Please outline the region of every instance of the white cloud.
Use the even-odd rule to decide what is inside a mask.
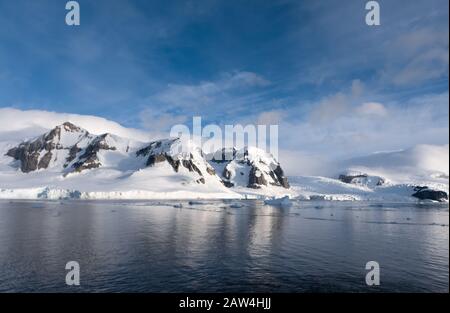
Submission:
[[[390,101],[378,102],[374,100],[378,97],[366,91],[361,81],[355,80],[348,89],[324,97],[313,103],[302,104],[284,109],[269,110],[242,116],[238,121],[245,126],[250,123],[265,124],[279,124],[279,158],[283,164],[293,161],[286,169],[287,173],[291,175],[305,175],[322,174],[335,165],[334,160],[345,159],[368,154],[378,151],[388,151],[404,149],[421,144],[441,145],[448,144],[449,121],[448,93],[424,95],[400,102]]]
[[[153,137],[152,134],[136,129],[130,128],[126,128],[115,122],[97,116],[62,113],[52,112],[41,110],[20,110],[12,108],[0,108],[0,139],[4,138],[21,140],[25,137],[32,137],[40,135],[41,133],[65,122],[71,122],[85,129],[94,134],[102,134],[108,132],[123,137],[143,141],[148,141]]]
[[[388,114],[388,111],[384,105],[380,103],[374,102],[367,102],[362,104],[356,108],[356,112],[359,114],[365,115],[380,116],[384,116]]]
[[[314,110],[305,118],[299,116],[295,110],[289,110],[284,113],[287,117],[280,125],[280,148],[286,152],[280,152],[280,159],[283,159],[283,153],[287,154],[284,158],[293,159],[299,154],[298,161],[306,163],[294,166],[288,174],[298,174],[297,168],[306,168],[305,173],[312,174],[321,174],[322,170],[333,165],[326,160],[344,159],[368,154],[378,151],[388,151],[404,149],[421,144],[441,145],[448,144],[449,120],[449,95],[447,92],[442,94],[434,94],[418,97],[402,103],[391,103],[383,104],[369,101],[358,104],[349,104],[345,100],[353,98],[341,92],[318,101],[319,108]],[[333,109],[336,104],[345,104],[345,109],[335,110],[331,113],[326,110]],[[321,119],[318,112],[323,112],[328,115]]]
[[[318,122],[324,122],[332,120],[340,116],[347,115],[353,110],[354,104],[358,102],[364,90],[364,87],[361,81],[357,80],[353,80],[350,89],[348,93],[343,92],[339,92],[335,94],[325,97],[319,100],[318,103],[314,104],[314,109],[310,116],[311,120]]]
[[[325,176],[334,171],[333,166],[334,162],[332,160],[328,159],[326,155],[318,155],[309,153],[305,151],[287,150],[279,150],[279,161],[283,168],[286,174],[290,176],[308,176],[321,175]]]
[[[404,85],[421,83],[421,82],[433,79],[439,78],[448,74],[449,58],[448,49],[433,49],[416,56],[399,71],[393,78],[393,82],[398,85]]]
[[[183,84],[169,84],[166,89],[153,97],[152,98],[157,101],[170,106],[172,108],[190,108],[194,109],[205,108],[206,105],[222,105],[218,100],[234,92],[238,92],[253,87],[263,87],[268,85],[271,83],[261,76],[251,72],[234,72],[232,73],[227,73],[222,75],[222,78],[216,81],[206,81],[191,85]]]
[[[395,85],[402,86],[413,86],[435,79],[448,77],[449,58],[448,54],[449,44],[449,34],[448,29],[421,28],[406,31],[387,41],[383,49],[386,54],[385,66],[381,72],[380,80],[384,82],[391,82]]]
[[[169,130],[172,126],[186,122],[187,117],[183,115],[177,115],[165,113],[159,113],[155,111],[157,110],[151,109],[146,109],[141,111],[139,115],[140,121],[143,128],[158,132],[165,132]]]
[[[281,110],[271,110],[273,111],[269,111],[261,112],[258,116],[256,122],[256,124],[261,125],[276,125],[281,124],[287,113]]]
[[[255,73],[251,72],[236,72],[232,74],[226,74],[223,80],[225,89],[243,87],[258,86],[262,87],[270,85],[270,81],[267,80],[261,76]]]
[[[320,100],[315,106],[315,108],[311,114],[311,120],[318,122],[324,122],[332,120],[339,116],[346,114],[350,110],[350,106],[351,98],[345,94],[339,92],[331,96],[328,96]]]

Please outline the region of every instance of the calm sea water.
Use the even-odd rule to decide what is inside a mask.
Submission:
[[[272,207],[256,201],[157,202],[94,202],[72,201],[52,202],[0,201],[0,292],[78,292],[83,291],[108,292],[381,292],[449,292],[449,206],[320,202],[296,202],[290,207]],[[376,260],[381,266],[381,286],[368,287],[365,282],[365,263]],[[73,260],[79,262],[81,270],[81,286],[65,285],[65,263]]]

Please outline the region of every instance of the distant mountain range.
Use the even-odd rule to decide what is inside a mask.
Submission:
[[[0,130],[0,199],[204,199],[281,198],[286,197],[303,200],[363,200],[386,201],[448,201],[448,146],[421,145],[406,150],[379,153],[336,163],[334,172],[325,177],[313,176],[287,177],[280,163],[271,155],[256,147],[234,148],[225,148],[208,155],[190,140],[175,138],[149,140],[137,130],[124,128],[116,123],[94,117],[68,116],[95,130],[95,134],[80,126],[75,121],[65,122],[41,132],[46,127],[44,119],[34,120],[31,115],[28,122],[22,121],[23,127],[9,131]],[[113,131],[101,133],[101,128]],[[17,140],[22,133],[23,140]]]

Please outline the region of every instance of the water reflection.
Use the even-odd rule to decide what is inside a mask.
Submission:
[[[448,291],[448,207],[388,204],[317,202],[297,202],[287,208],[269,206],[257,201],[106,202],[72,201],[54,202],[0,201],[0,291],[155,291],[261,291],[364,291]],[[377,260],[383,268],[382,286],[369,290],[364,283],[365,263],[370,260]],[[71,260],[79,261],[82,271],[82,285],[76,290],[64,285],[65,263]]]

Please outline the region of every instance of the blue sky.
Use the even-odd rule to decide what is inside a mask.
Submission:
[[[206,122],[225,123],[252,122],[279,123],[284,147],[295,150],[298,145],[310,145],[312,151],[333,151],[359,142],[372,143],[365,150],[392,149],[419,143],[448,143],[448,45],[449,23],[447,0],[379,1],[381,9],[381,27],[368,27],[365,23],[365,0],[287,1],[218,1],[80,0],[81,27],[65,26],[65,0],[22,1],[0,0],[0,106],[97,115],[111,119],[128,126],[147,129],[168,127],[173,123],[189,121],[193,115],[201,115]],[[411,136],[415,128],[420,135]],[[385,144],[375,145],[374,140]]]

